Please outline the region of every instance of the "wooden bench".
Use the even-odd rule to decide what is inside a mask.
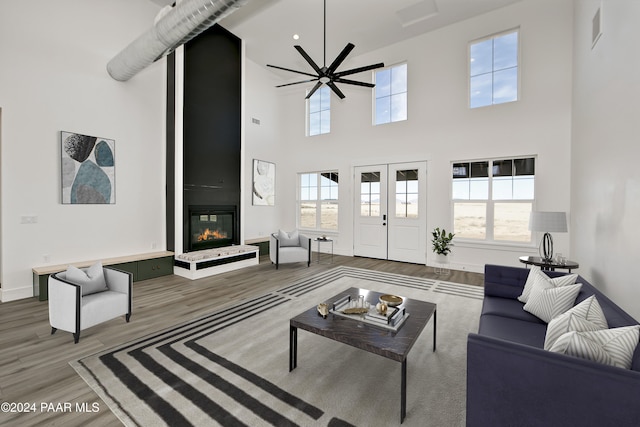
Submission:
[[[264,236],[262,237],[255,238],[253,239],[249,239],[245,240],[245,244],[258,246],[260,249],[260,254],[263,255],[268,255],[269,253],[269,236]]]
[[[36,267],[32,268],[33,276],[34,296],[38,296],[40,301],[46,301],[48,298],[48,278],[50,274],[66,270],[69,264],[79,268],[89,267],[98,261],[102,262],[103,266],[111,266],[120,270],[132,273],[134,282],[172,274],[173,274],[173,257],[174,253],[169,251],[156,252],[132,255],[96,260],[72,262],[64,264]]]

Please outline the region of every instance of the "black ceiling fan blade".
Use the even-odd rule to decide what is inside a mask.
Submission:
[[[316,75],[305,72],[295,70],[282,67],[278,66],[272,65],[267,64],[267,68],[268,67],[274,68],[282,70],[296,73],[313,77],[317,77]]]
[[[355,47],[352,43],[348,43],[345,47],[340,53],[334,60],[327,70],[329,74],[333,74],[335,71],[341,64]]]
[[[336,78],[334,78],[333,82],[362,86],[371,88],[375,87],[375,84],[371,83],[356,81],[348,79]]]
[[[320,81],[319,80],[309,92],[305,98],[305,99],[309,99],[322,85],[323,83]]]
[[[335,73],[334,72],[334,77],[340,77],[354,74],[358,73],[375,69],[384,67],[384,63],[376,63],[378,64],[374,64],[367,66],[360,67]]]
[[[313,78],[315,79],[303,80],[305,81],[300,81],[284,84],[279,85],[275,86],[276,88],[299,84],[312,82],[318,80],[318,78]]]
[[[345,96],[342,92],[335,84],[333,81],[329,81],[327,84],[340,99],[344,99],[345,97]]]
[[[304,50],[301,46],[295,44],[294,48],[298,51],[314,70],[319,76],[323,74],[321,69],[318,66]]]

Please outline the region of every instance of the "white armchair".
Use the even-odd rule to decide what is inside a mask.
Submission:
[[[295,230],[289,233],[279,230],[279,232],[270,234],[270,245],[269,252],[272,263],[276,265],[276,269],[283,263],[306,262],[309,268],[311,260],[311,239]]]
[[[98,263],[88,269],[82,270],[71,267],[66,271],[50,275],[48,281],[48,291],[49,319],[53,334],[59,329],[73,333],[75,344],[79,341],[80,331],[109,320],[124,315],[127,323],[129,322],[132,310],[132,274],[108,267],[104,267]]]

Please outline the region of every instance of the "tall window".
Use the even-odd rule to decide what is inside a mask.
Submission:
[[[338,172],[319,172],[317,173],[304,173],[299,175],[299,188],[300,192],[299,213],[299,222],[300,228],[311,229],[338,230]]]
[[[470,107],[473,108],[514,101],[518,100],[518,30],[514,30],[470,43],[469,52],[470,87]]]
[[[531,233],[528,229],[529,216],[534,204],[535,158],[502,159],[452,163],[452,195],[454,232],[457,238],[507,242],[531,242]]]
[[[407,64],[405,63],[400,65],[383,69],[375,72],[375,125],[406,120],[407,120]]]
[[[326,134],[330,132],[330,90],[328,86],[324,85],[315,92],[308,100],[308,135],[311,136],[322,134]]]

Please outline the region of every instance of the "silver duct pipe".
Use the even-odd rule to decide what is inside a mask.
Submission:
[[[107,70],[111,77],[119,81],[127,81],[143,69],[181,45],[192,39],[249,1],[250,0],[183,0],[177,2],[176,6],[161,10],[153,27],[139,37],[107,63]]]

